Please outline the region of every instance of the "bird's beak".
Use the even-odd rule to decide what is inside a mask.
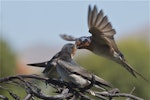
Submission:
[[[80,49],[81,43],[81,42],[77,40],[75,43],[76,47],[76,49]]]
[[[85,41],[81,42],[82,41],[76,41],[75,44],[77,48],[78,49],[85,48],[89,46],[90,44],[90,42],[89,41]]]

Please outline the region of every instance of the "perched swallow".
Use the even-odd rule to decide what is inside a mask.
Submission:
[[[75,85],[79,88],[83,88],[91,84],[92,79],[93,77],[96,85],[101,87],[102,86],[112,87],[112,85],[111,84],[107,82],[103,79],[87,71],[87,70],[80,66],[76,63],[72,63],[72,62],[76,62],[72,59],[73,51],[74,53],[76,49],[74,50],[73,48],[77,47],[73,44],[68,44],[70,45],[66,44],[64,49],[66,52],[64,53],[63,51],[63,54],[64,56],[59,57],[56,62],[56,67],[57,71],[61,77],[62,80],[66,81]],[[69,60],[66,60],[67,59]]]
[[[73,37],[73,36],[63,34],[59,36],[65,40],[70,41],[75,41],[75,45],[76,44],[78,49],[87,49],[100,56],[102,56],[106,58],[110,59],[120,64],[125,68],[135,77],[136,77],[136,73],[137,74],[143,78],[145,80],[146,80],[143,76],[134,69],[133,69],[131,65],[129,65],[125,59],[123,54],[122,54],[118,48],[114,39],[114,35],[116,34],[115,28],[114,30],[111,24],[108,20],[107,16],[104,16],[104,14],[102,10],[101,9],[98,13],[96,5],[92,10],[90,6],[89,6],[88,13],[88,24],[89,32],[93,35],[91,36],[85,36],[78,38]]]
[[[103,79],[89,72],[77,64],[73,59],[73,57],[77,48],[76,49],[76,45],[72,44],[69,43],[69,44],[64,45],[60,52],[57,53],[50,61],[41,63],[31,64],[27,64],[33,66],[45,67],[45,70],[43,72],[47,77],[52,78],[51,75],[52,72],[56,73],[60,76],[63,81],[66,81],[75,85],[79,88],[83,88],[90,85],[92,82],[93,76],[94,78],[94,82],[95,80],[94,84],[96,84],[98,86],[103,88],[103,86],[112,87],[112,85],[111,84],[107,82]]]
[[[71,50],[71,55],[69,56],[73,57],[75,53],[76,49],[73,45],[72,47],[72,44],[67,44],[65,45],[64,45],[61,51],[57,53],[48,61],[38,63],[28,64],[26,65],[32,66],[41,67],[45,68],[43,72],[44,75],[49,78],[59,78],[60,77],[56,70],[56,59],[60,59],[59,58],[64,60],[65,61],[71,62],[71,63],[75,64],[77,63],[73,60],[67,57],[66,55],[69,51],[71,48],[72,52]]]

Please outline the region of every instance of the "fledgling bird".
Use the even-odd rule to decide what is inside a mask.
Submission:
[[[44,71],[43,70],[44,75],[50,78],[52,78],[51,76],[51,72],[54,72],[56,75],[56,73],[60,76],[63,81],[66,81],[75,85],[79,88],[83,88],[90,85],[92,83],[91,81],[93,78],[94,76],[94,84],[95,84],[100,87],[103,88],[103,86],[110,87],[112,87],[112,85],[103,79],[89,72],[85,69],[78,65],[73,59],[73,57],[77,48],[76,49],[76,45],[72,44],[69,43],[69,44],[64,45],[60,52],[57,53],[50,61],[41,63],[32,64],[28,64],[28,65],[35,66],[46,67]]]
[[[60,50],[62,51],[60,51],[53,56],[49,61],[46,61],[38,63],[26,64],[30,66],[41,67],[45,68],[43,71],[43,73],[46,77],[51,78],[59,78],[60,77],[56,70],[56,59],[60,59],[59,58],[64,60],[65,61],[72,62],[70,63],[76,64],[76,62],[74,60],[70,59],[67,58],[66,55],[67,54],[69,50],[68,49],[69,47],[72,48],[72,51],[70,56],[73,57],[75,53],[76,49],[76,48],[71,46],[71,44],[68,44],[64,45],[64,47]]]
[[[103,85],[108,87],[112,87],[112,85],[111,84],[107,82],[103,79],[91,73],[82,67],[80,66],[76,63],[72,63],[71,61],[76,62],[72,59],[73,57],[71,56],[73,52],[75,52],[76,49],[72,49],[77,47],[75,46],[77,45],[72,44],[68,44],[63,47],[63,49],[64,47],[66,52],[64,53],[63,51],[63,55],[65,55],[65,56],[58,58],[56,62],[58,64],[56,64],[57,66],[56,67],[57,71],[63,80],[74,84],[78,87],[81,88],[83,88],[91,84],[91,81],[89,80],[92,80],[92,75],[94,76],[95,84],[99,86]],[[69,60],[66,60],[67,59]]]
[[[134,69],[132,67],[130,64],[128,64],[123,55],[118,48],[114,39],[114,35],[116,34],[115,28],[114,30],[111,24],[108,20],[107,16],[104,16],[104,14],[102,10],[101,9],[98,13],[97,8],[95,5],[93,9],[91,9],[91,6],[89,6],[88,11],[88,24],[89,32],[93,35],[91,36],[85,36],[77,38],[74,37],[70,35],[63,34],[59,35],[65,40],[70,41],[75,41],[75,45],[76,44],[78,49],[87,49],[98,55],[112,60],[123,66],[127,70],[135,77],[136,77],[136,73],[137,74],[145,80],[148,81],[143,76]]]

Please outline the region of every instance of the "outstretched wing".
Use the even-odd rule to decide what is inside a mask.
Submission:
[[[92,11],[90,6],[89,5],[88,14],[88,23],[89,31],[92,35],[92,39],[95,40],[95,41],[105,45],[109,45],[111,47],[115,49],[115,51],[118,51],[118,49],[114,40],[114,36],[116,33],[114,29],[113,29],[111,24],[108,20],[107,16],[104,16],[104,14],[102,10],[101,9],[98,13],[97,8],[95,5]]]

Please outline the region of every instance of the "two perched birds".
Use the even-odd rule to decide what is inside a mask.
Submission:
[[[57,78],[62,77],[60,78],[64,81],[66,81],[75,85],[79,88],[82,88],[87,87],[94,82],[94,85],[92,86],[96,85],[100,87],[106,86],[107,87],[112,87],[112,85],[103,79],[88,71],[82,67],[77,64],[73,59],[74,54],[77,49],[87,49],[100,56],[102,56],[109,59],[114,61],[118,63],[128,70],[132,75],[136,77],[136,74],[140,76],[144,79],[146,80],[143,76],[131,67],[132,66],[128,64],[123,55],[118,48],[116,44],[114,39],[114,35],[116,34],[115,30],[113,29],[111,24],[108,20],[107,16],[104,16],[103,12],[101,9],[98,13],[96,5],[92,10],[90,6],[89,5],[88,13],[88,22],[89,32],[93,35],[91,36],[85,36],[78,38],[76,38],[72,36],[63,34],[64,35],[60,35],[64,40],[71,41],[75,41],[75,44],[73,44],[69,43],[64,45],[60,52],[59,52],[49,61],[39,63],[29,64],[27,65],[34,66],[43,67],[45,68],[43,72],[46,77],[53,78]]]

